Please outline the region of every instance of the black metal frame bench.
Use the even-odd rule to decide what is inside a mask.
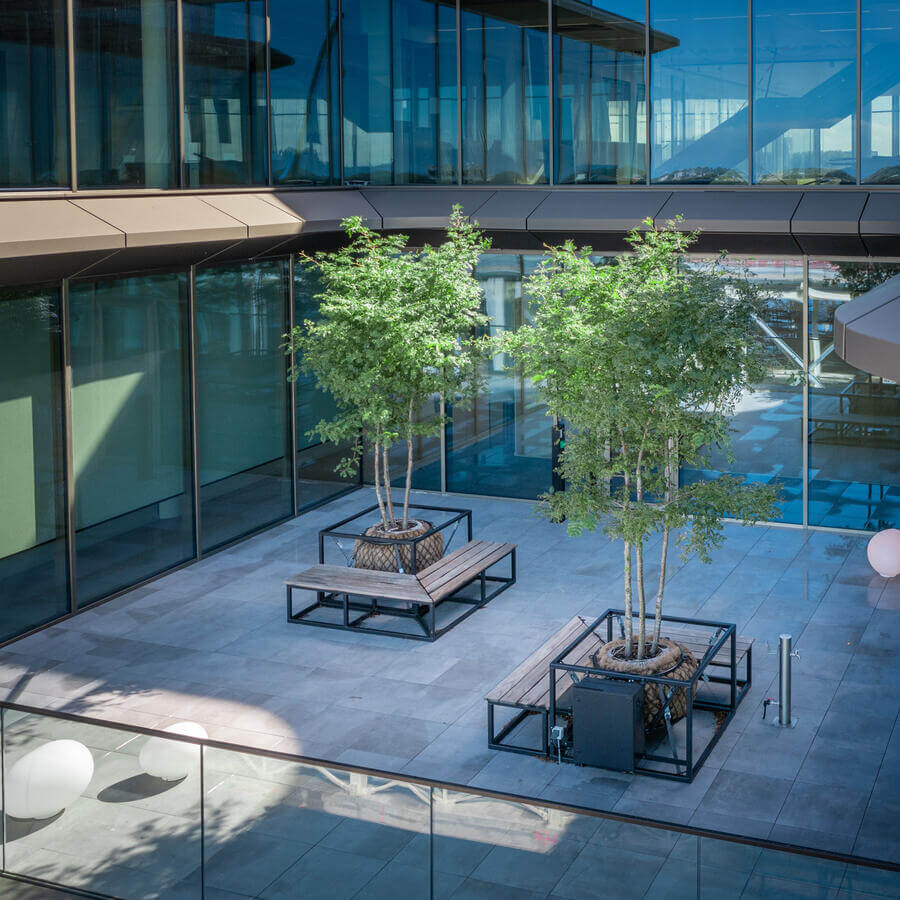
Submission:
[[[355,630],[411,639],[434,641],[516,582],[516,544],[476,541],[468,543],[416,574],[377,571],[368,569],[318,564],[286,581],[287,622],[330,628]],[[423,634],[397,631],[364,624],[378,614],[412,619],[422,628]],[[435,608],[446,601],[464,604],[469,607],[441,628],[436,627]],[[316,600],[297,612],[293,611],[293,590],[308,590],[316,593]],[[311,613],[323,608],[341,610],[342,622],[322,621],[310,618]],[[488,575],[487,570],[508,557],[510,561],[510,576]],[[459,592],[475,582],[479,583],[479,595],[475,598],[461,596]],[[488,582],[500,585],[488,593]]]

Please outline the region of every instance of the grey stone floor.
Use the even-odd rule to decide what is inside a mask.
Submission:
[[[285,623],[282,580],[316,559],[316,530],[364,506],[369,497],[360,491],[0,651],[1,696],[36,706],[73,711],[115,722],[160,727],[186,718],[203,724],[213,738],[608,810],[900,862],[900,580],[884,581],[868,568],[863,538],[776,528],[727,526],[728,539],[709,565],[671,558],[665,611],[737,622],[740,632],[756,638],[753,689],[697,779],[690,786],[553,763],[486,749],[484,693],[575,613],[593,615],[620,603],[621,549],[597,534],[573,539],[521,502],[422,495],[421,501],[473,508],[476,536],[519,544],[519,582],[434,644],[300,627]],[[802,656],[794,671],[795,730],[781,731],[761,722],[761,700],[775,691],[777,635],[791,631]],[[547,888],[536,895],[581,896]]]

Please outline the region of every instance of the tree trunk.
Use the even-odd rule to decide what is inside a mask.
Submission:
[[[633,614],[631,576],[632,572],[631,563],[631,545],[627,540],[624,544],[624,580],[625,602],[625,650],[626,658],[630,658],[632,652],[633,640],[633,626],[632,615]]]
[[[383,477],[385,492],[385,500],[387,511],[389,528],[395,524],[395,518],[392,498],[390,474],[389,449],[387,445],[383,443],[382,448],[383,472]]]
[[[658,589],[655,606],[653,638],[651,652],[651,656],[655,656],[657,652],[660,637],[663,597],[665,583],[669,534],[670,530],[668,526],[665,526],[663,532],[659,580]]]
[[[638,614],[639,626],[637,650],[637,660],[644,659],[644,654],[646,639],[646,609],[644,585],[643,550],[643,541],[638,541],[635,546],[636,564],[636,577],[638,597]]]
[[[402,526],[404,531],[407,530],[410,493],[413,470],[413,451],[412,428],[413,417],[414,411],[413,400],[410,398],[408,424],[409,428],[407,439],[407,463],[405,487],[404,493]]]
[[[381,490],[380,479],[380,455],[381,445],[377,438],[374,444],[374,485],[383,527],[387,530],[387,519]]]

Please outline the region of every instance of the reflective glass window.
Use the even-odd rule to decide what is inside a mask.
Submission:
[[[266,29],[264,0],[183,0],[184,35],[185,159],[186,180],[189,185],[236,185],[264,183],[267,178],[266,164],[267,130],[265,98],[266,66]]]
[[[172,273],[73,283],[70,290],[72,375],[72,411],[78,599],[79,606],[135,583],[193,557],[194,549],[187,339],[187,273]]]
[[[503,0],[461,0],[462,128],[463,182],[468,183],[525,184],[546,183],[549,179],[549,104],[548,13],[546,3],[533,0],[510,2]]]
[[[727,261],[727,270],[751,279],[766,298],[765,313],[756,320],[757,338],[767,361],[767,374],[761,382],[743,394],[737,403],[731,423],[731,453],[715,448],[710,454],[707,470],[682,468],[680,477],[684,483],[700,479],[714,479],[718,474],[727,473],[744,477],[748,481],[779,485],[781,494],[776,520],[796,524],[803,522],[803,439],[802,428],[803,406],[803,261],[799,259],[735,259]]]
[[[652,142],[651,151],[652,181],[663,183],[745,183],[748,178],[749,115],[747,0],[721,0],[711,12],[708,0],[655,0],[651,5],[651,60]]]
[[[64,481],[62,443],[59,295],[57,289],[0,288],[0,492],[3,514],[0,518],[0,640],[5,640],[68,612],[67,567],[64,534]]]
[[[643,3],[633,2],[588,4],[571,0],[556,0],[553,7],[554,31],[556,177],[557,183],[640,183],[646,179],[646,122],[645,57],[646,41]]]
[[[864,372],[842,361],[834,351],[834,312],[842,305],[900,272],[900,263],[836,262],[810,260],[809,269],[809,521],[811,525],[877,530],[900,526],[900,474],[897,463],[900,458],[900,386]]]
[[[856,3],[851,0],[822,0],[814,5],[792,1],[786,6],[779,0],[754,0],[754,103],[753,118],[754,174],[756,182],[787,184],[854,183],[856,179],[855,133],[856,87]]]
[[[900,184],[900,6],[893,0],[863,0],[861,7],[861,96],[862,100],[861,131],[861,174],[863,182]]]
[[[451,406],[446,436],[448,490],[459,492],[534,499],[552,486],[552,437],[551,420],[532,383],[513,367],[507,355],[499,354],[486,364],[486,388],[469,407]],[[485,310],[491,319],[491,331],[495,334],[515,330],[529,319],[529,302],[523,291],[522,280],[537,267],[541,259],[539,255],[485,254],[479,262],[476,273],[485,295]]]
[[[337,0],[269,0],[271,27],[271,70],[272,164],[274,182],[281,184],[332,184],[340,181],[338,10]]]
[[[66,5],[64,0],[18,0],[0,4],[0,158],[0,188],[65,186],[69,179],[69,163],[66,61]]]
[[[344,479],[335,471],[335,467],[350,451],[348,444],[337,447],[329,443],[323,443],[316,434],[310,433],[320,421],[332,419],[338,408],[332,396],[318,388],[315,377],[309,374],[301,374],[296,381],[297,456],[295,461],[299,507],[304,508],[317,504],[358,483],[357,479]],[[298,325],[307,320],[317,320],[318,304],[316,296],[320,289],[318,276],[298,260],[294,267],[294,287],[295,321]]]
[[[455,182],[457,163],[457,81],[455,5],[437,0],[343,0],[343,88],[344,178],[347,183],[367,184]]]
[[[206,268],[196,272],[198,428],[202,545],[204,552],[291,514],[293,510],[288,409],[287,359],[280,346],[287,329],[287,263],[283,259],[264,262]]]

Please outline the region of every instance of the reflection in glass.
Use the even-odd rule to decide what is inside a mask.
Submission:
[[[852,0],[821,0],[812,9],[808,3],[789,2],[787,8],[781,0],[754,0],[754,96],[753,129],[755,181],[766,183],[803,184],[856,182],[855,135],[856,83],[856,3]]]
[[[834,351],[834,312],[841,305],[900,272],[900,263],[886,263],[809,261],[809,524],[873,530],[900,526],[900,475],[897,463],[900,453],[900,385],[865,373],[842,361]]]
[[[900,11],[895,0],[865,0],[861,6],[861,94],[862,104],[861,127],[861,180],[868,183],[900,184]]]
[[[183,777],[169,782],[143,773],[141,753],[151,739],[158,748],[177,750],[184,746],[171,739],[139,737],[132,731],[39,715],[3,710],[3,767],[7,780],[20,760],[29,768],[29,755],[38,750],[40,761],[60,767],[54,803],[62,799],[66,807],[54,817],[37,819],[5,817],[5,870],[109,897],[202,897],[202,800],[199,749],[181,755]],[[72,786],[65,799],[60,796],[62,785]],[[10,896],[9,882],[3,879],[4,896]],[[82,748],[72,748],[67,742],[77,742]],[[71,795],[87,782],[79,794]],[[47,897],[50,891],[37,889]]]
[[[69,179],[68,115],[66,65],[66,3],[62,0],[18,0],[0,4],[0,158],[0,188],[65,185]]]
[[[64,535],[64,479],[61,444],[62,440],[59,298],[57,289],[1,288],[0,293],[0,492],[3,514],[0,518],[0,640],[5,640],[68,612],[67,568]]]
[[[333,184],[340,182],[338,35],[338,0],[269,0],[272,40],[271,100],[273,180],[279,184]]]
[[[266,162],[267,131],[265,97],[266,67],[265,0],[232,0],[228,2],[211,2],[207,0],[183,0],[184,35],[185,169],[188,186],[265,183],[267,177]],[[273,65],[287,61],[276,55]]]
[[[532,384],[516,369],[510,368],[510,358],[498,354],[486,366],[487,389],[469,408],[451,408],[446,438],[448,491],[532,499],[551,488],[552,453],[551,421]],[[542,258],[537,255],[487,254],[480,259],[476,273],[485,295],[486,311],[491,318],[491,332],[514,331],[529,319],[528,300],[523,294],[522,280],[536,268]]]
[[[454,5],[436,0],[343,0],[343,41],[344,179],[349,183],[443,183],[456,181],[457,154],[456,17]]]
[[[334,469],[349,452],[349,445],[336,446],[321,442],[318,436],[310,433],[320,421],[333,419],[337,408],[332,396],[318,388],[315,377],[309,374],[301,374],[296,381],[297,453],[295,462],[299,508],[303,509],[320,503],[357,484],[359,480],[342,478]],[[318,302],[315,296],[321,287],[316,272],[302,265],[299,258],[294,267],[294,287],[295,321],[298,325],[307,320],[315,321],[318,316]]]
[[[123,186],[167,188],[177,185],[176,120],[177,94],[175,0],[80,0],[76,5],[76,97],[78,177],[79,186]]]
[[[72,409],[78,600],[79,606],[147,578],[194,556],[192,486],[189,444],[189,388],[187,352],[187,273],[175,273],[73,283],[70,290],[72,363]]]
[[[663,183],[745,183],[748,179],[748,29],[746,0],[719,0],[712,15],[707,0],[654,0],[651,6],[652,181]]]
[[[548,16],[546,3],[534,0],[512,3],[494,0],[461,0],[462,129],[463,183],[531,184],[549,181],[549,117]]]
[[[556,180],[560,183],[638,183],[644,181],[646,170],[646,97],[644,68],[646,44],[643,3],[596,3],[592,6],[569,0],[558,0],[553,4],[556,123]],[[672,46],[673,42],[668,36],[658,35],[659,46]]]
[[[293,512],[288,411],[287,364],[281,345],[287,329],[287,262],[281,259],[266,262],[207,268],[196,272],[198,417],[202,548],[204,552],[289,515]]]
[[[727,264],[728,269],[740,275],[748,275],[767,298],[765,316],[757,320],[758,337],[768,361],[768,375],[753,390],[745,392],[737,404],[731,424],[731,458],[720,450],[712,451],[707,470],[681,469],[682,483],[703,479],[714,479],[717,474],[728,473],[746,477],[748,481],[777,484],[782,488],[777,521],[803,524],[802,454],[803,374],[803,319],[802,260],[732,259]]]

